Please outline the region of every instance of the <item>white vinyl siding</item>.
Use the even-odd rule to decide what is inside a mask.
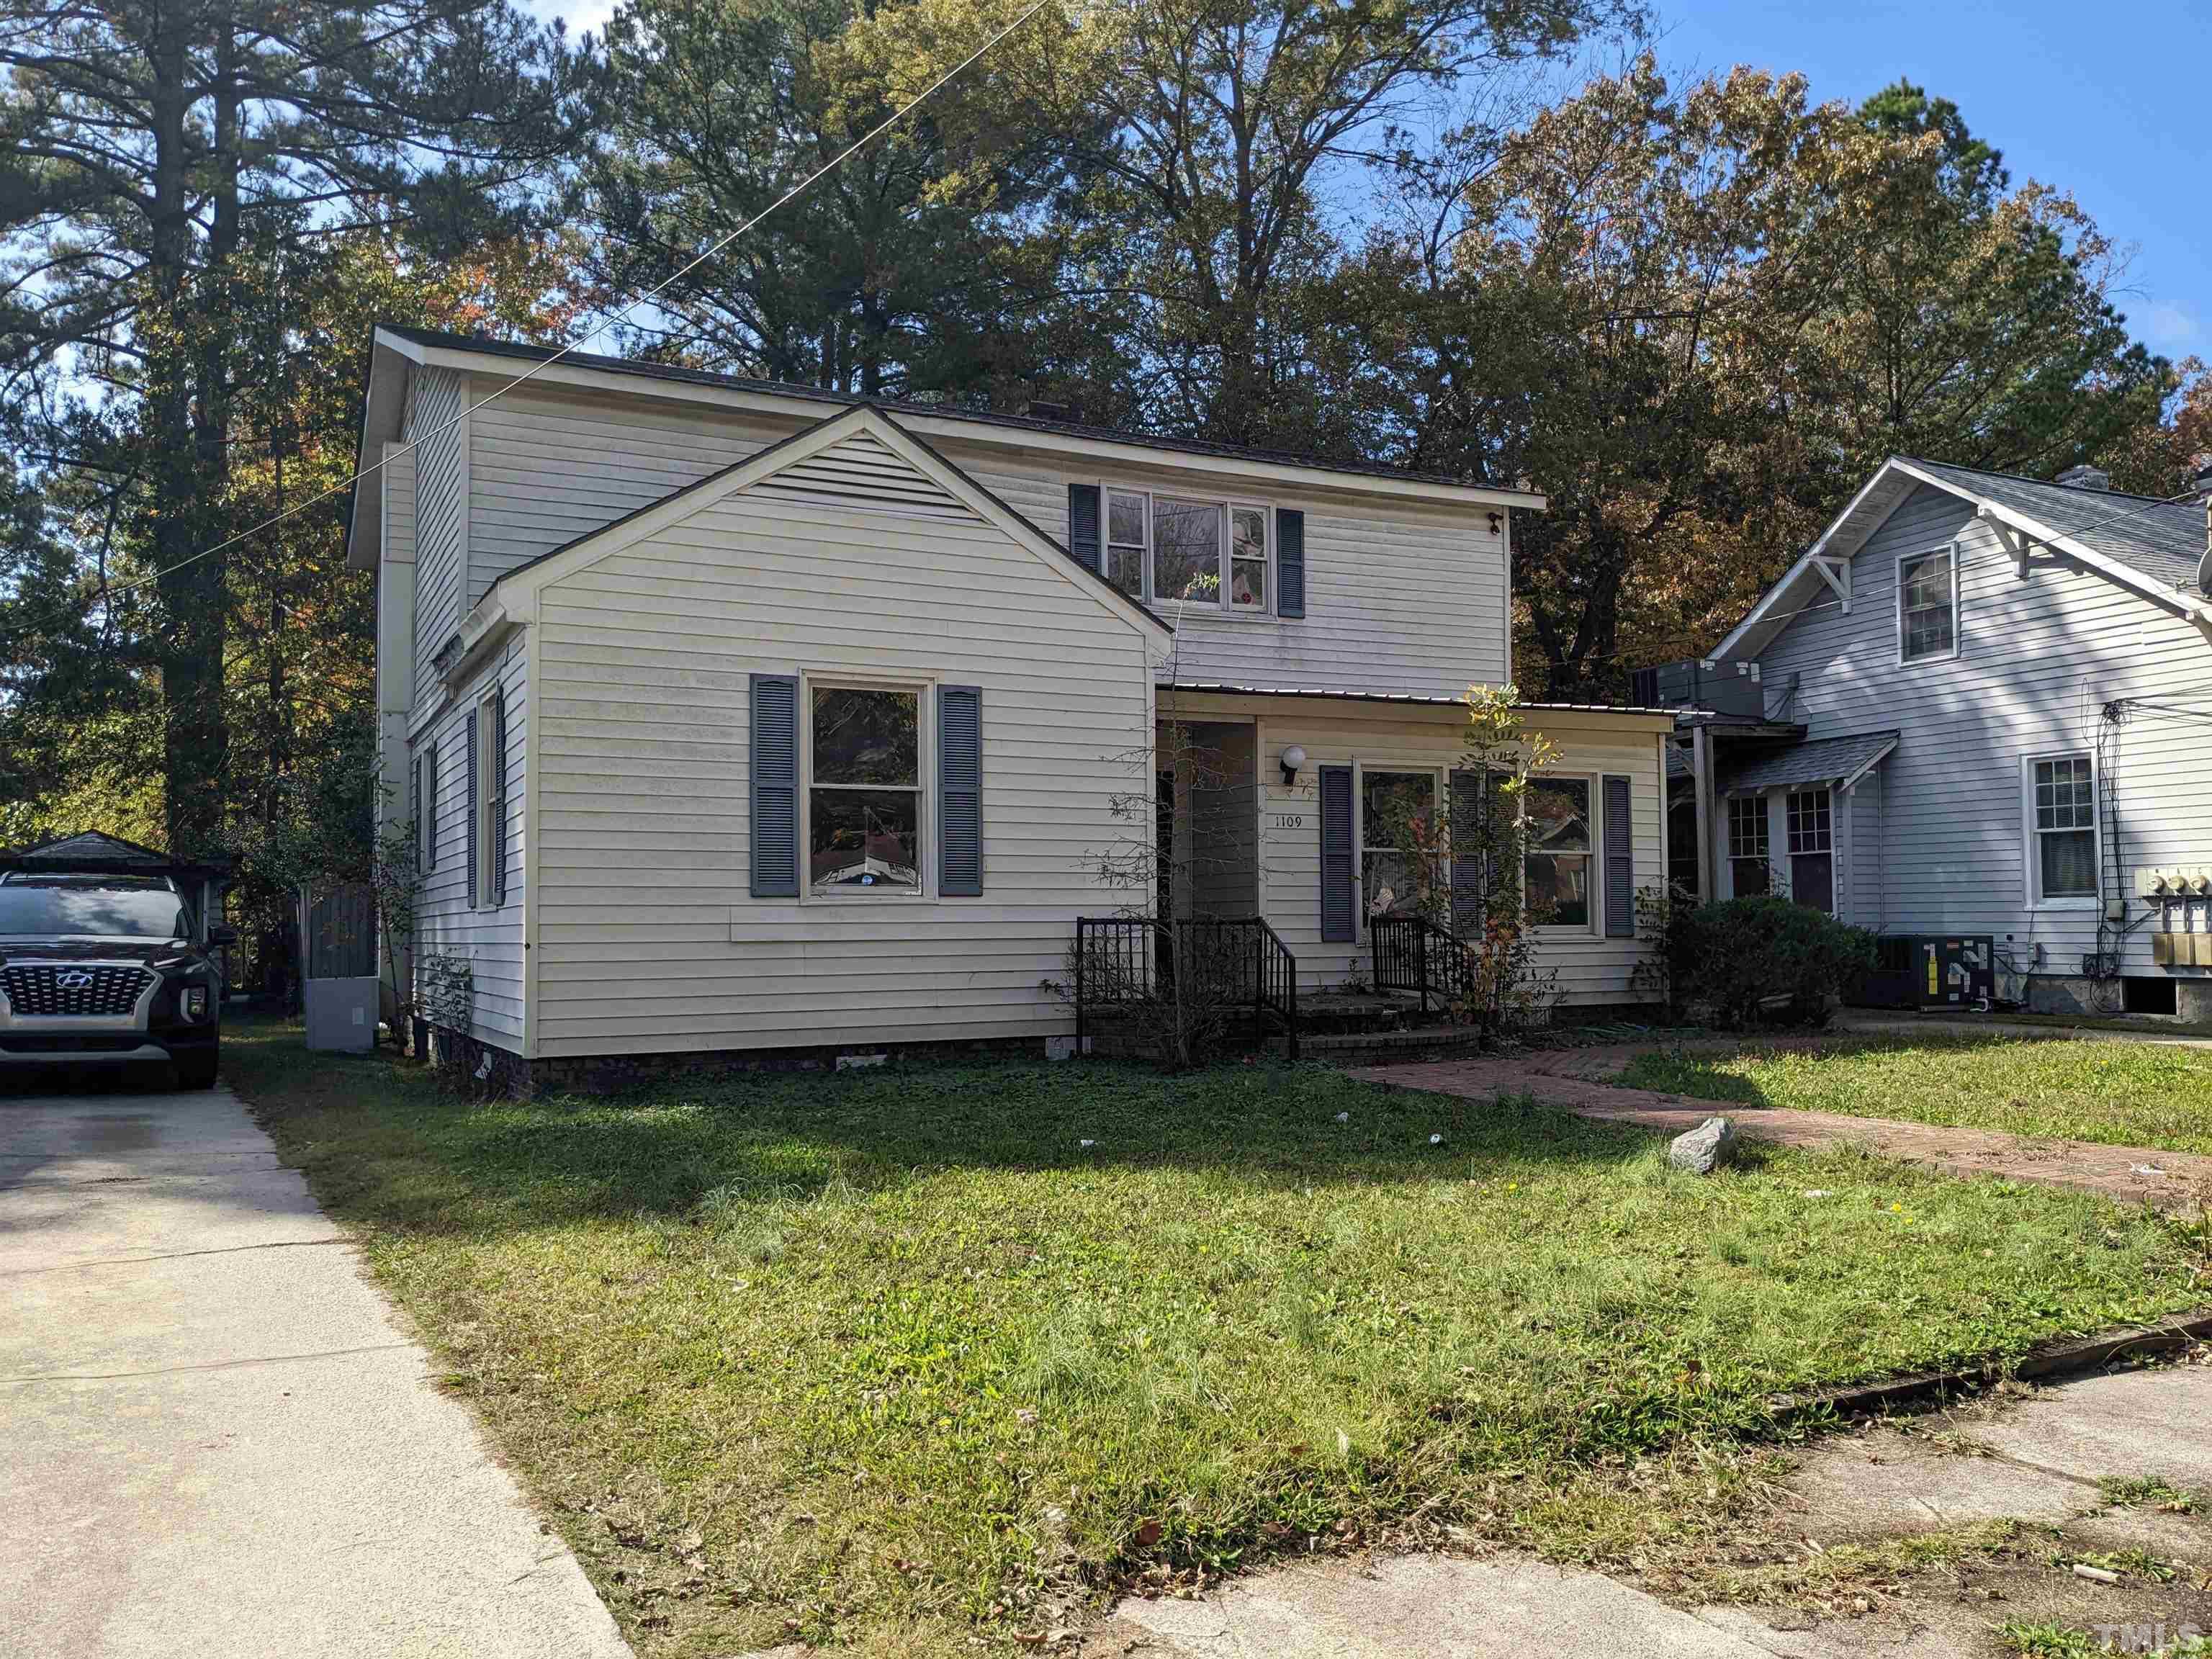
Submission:
[[[1927,486],[1905,499],[1853,560],[1851,612],[1827,605],[1792,620],[1759,659],[1774,702],[1794,684],[1793,712],[1815,738],[1898,726],[1899,747],[1854,790],[1837,795],[1838,887],[1843,919],[1894,933],[1990,933],[2025,969],[2041,945],[2044,973],[2072,975],[2097,945],[2098,905],[2035,906],[2030,899],[2034,849],[2022,800],[2024,759],[2103,750],[2128,868],[2212,866],[2212,770],[2203,763],[2203,722],[2140,716],[2108,729],[2100,717],[2106,703],[2131,696],[2205,709],[2212,650],[2189,624],[2100,576],[2039,560],[2027,578],[1966,501]],[[1960,653],[1936,674],[1898,665],[1894,582],[1899,556],[1948,544],[1956,547]],[[2154,974],[2147,927],[2120,940],[2122,973]],[[2102,859],[2107,899],[2114,879],[2109,848]]]
[[[1468,717],[1464,708],[1413,708],[1313,700],[1206,696],[1174,702],[1190,720],[1246,715],[1257,720],[1261,911],[1297,957],[1302,988],[1328,992],[1372,975],[1368,941],[1325,942],[1321,936],[1319,769],[1342,765],[1361,770],[1445,773],[1462,763]],[[1607,722],[1605,716],[1534,715],[1529,717],[1559,748],[1558,775],[1595,779],[1615,774],[1630,778],[1635,889],[1664,885],[1657,722]],[[1649,1000],[1650,994],[1630,982],[1644,948],[1634,938],[1607,938],[1593,929],[1545,929],[1536,954],[1540,969],[1559,970],[1558,988],[1565,1004],[1611,1004]],[[1293,744],[1306,750],[1306,763],[1293,786],[1283,784],[1279,757]],[[1601,907],[1602,843],[1593,861],[1593,910]]]
[[[796,428],[799,420],[780,423],[694,404],[672,404],[533,386],[517,388],[477,410],[471,418],[471,605],[503,573],[652,503],[753,453]],[[480,374],[472,382],[479,399],[495,390],[501,382]],[[827,411],[810,405],[804,416],[809,423]]]
[[[775,488],[729,495],[544,586],[532,662],[539,680],[535,1054],[544,1057],[1041,1036],[1072,1030],[1072,1013],[1040,983],[1062,977],[1076,916],[1117,909],[1123,895],[1100,884],[1091,861],[1131,833],[1113,810],[1116,797],[1150,790],[1150,629],[1053,555],[1049,561],[971,512],[956,518],[908,512],[918,479],[885,477],[855,483],[856,500],[799,500]],[[981,897],[907,896],[887,902],[750,896],[749,687],[754,672],[898,684],[971,684],[981,688],[983,885]]]
[[[939,434],[931,445],[1055,541],[1066,542],[1068,483],[1106,482],[1101,512],[1111,525],[1111,490],[1304,513],[1304,617],[1275,617],[1273,522],[1269,523],[1268,605],[1235,611],[1199,605],[1160,607],[1178,626],[1176,647],[1160,678],[1267,687],[1459,696],[1472,684],[1499,684],[1510,678],[1506,632],[1508,531],[1502,510],[1395,501],[1363,491],[1358,477],[1345,475],[1340,489],[1287,488],[1279,470],[1258,460],[1233,479],[1177,468],[1170,453],[1140,467],[1085,465],[1081,458],[1022,450],[1017,434]],[[503,395],[469,417],[471,605],[504,572],[599,528],[834,412],[829,404],[795,402],[774,415],[630,393],[529,386]],[[502,382],[480,374],[470,384],[480,399]]]
[[[529,828],[525,805],[530,665],[520,635],[500,657],[476,674],[415,745],[418,759],[429,740],[436,743],[436,868],[424,877],[417,905],[416,959],[430,955],[458,955],[470,960],[474,988],[472,1036],[509,1052],[521,1053],[525,1038],[526,850]],[[464,738],[469,709],[477,708],[480,734],[490,723],[490,710],[479,705],[496,684],[505,699],[507,713],[505,822],[495,850],[479,831],[479,862],[501,859],[507,870],[506,902],[494,907],[487,883],[483,904],[471,908],[466,845],[470,811]]]
[[[440,696],[434,659],[465,616],[464,564],[468,554],[466,376],[454,370],[429,368],[419,371],[404,437],[413,445],[416,509],[415,708],[426,712]]]
[[[1113,472],[1105,494],[1138,492],[1304,512],[1304,616],[1291,619],[1274,616],[1273,591],[1266,611],[1228,611],[1213,605],[1159,605],[1178,631],[1164,681],[1283,689],[1458,696],[1474,684],[1499,684],[1510,678],[1505,636],[1507,533],[1490,531],[1488,510],[1359,498],[1356,477],[1325,495],[1272,484],[1263,464],[1230,489],[1178,473],[1165,455],[1157,468]],[[1062,457],[1035,457],[967,440],[937,437],[934,446],[1054,538],[1066,541],[1068,483],[1098,483],[1098,475]],[[1275,578],[1271,540],[1269,580]]]

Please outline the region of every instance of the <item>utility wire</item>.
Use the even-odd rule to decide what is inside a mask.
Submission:
[[[375,474],[389,462],[459,424],[475,412],[541,374],[618,324],[708,260],[897,124],[1025,23],[1051,0],[1036,0],[1019,15],[920,93],[753,216],[734,228],[658,284],[605,316],[589,331],[431,429],[293,507],[174,563],[127,583],[101,590],[102,602],[149,584],[277,526]]]

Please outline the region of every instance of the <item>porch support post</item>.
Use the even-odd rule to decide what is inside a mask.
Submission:
[[[1714,848],[1711,805],[1712,771],[1711,729],[1702,723],[1692,728],[1693,784],[1700,903],[1712,903],[1718,896],[1714,880]]]

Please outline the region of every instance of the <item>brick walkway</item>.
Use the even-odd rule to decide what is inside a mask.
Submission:
[[[1728,1115],[1745,1135],[1786,1146],[1817,1148],[1849,1143],[1959,1176],[1984,1175],[2076,1188],[2172,1210],[2191,1209],[2212,1186],[2212,1157],[1806,1110],[1750,1107],[1609,1085],[1607,1081],[1643,1048],[1626,1046],[1348,1068],[1348,1075],[1393,1086],[1483,1100],[1523,1093],[1583,1117],[1680,1133],[1717,1114]],[[1735,1049],[1732,1042],[1696,1046]]]

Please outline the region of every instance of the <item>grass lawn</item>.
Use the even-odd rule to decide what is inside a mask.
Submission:
[[[1888,1040],[1842,1038],[1798,1051],[1748,1046],[1740,1053],[1654,1050],[1635,1059],[1617,1079],[1621,1084],[1702,1098],[2202,1153],[2212,1155],[2212,1051],[2115,1041],[1915,1037]]]
[[[1128,1574],[1222,1571],[1259,1554],[1444,1522],[1585,1560],[1626,1562],[1694,1530],[1755,1482],[1766,1393],[1986,1353],[2207,1300],[2185,1238],[2161,1218],[2069,1193],[1940,1179],[1861,1155],[1754,1150],[1750,1165],[1706,1182],[1668,1172],[1650,1138],[1534,1108],[1390,1092],[1323,1071],[1255,1065],[1176,1079],[1110,1066],[907,1070],[690,1082],[618,1100],[461,1105],[387,1060],[308,1056],[293,1031],[246,1028],[228,1042],[225,1071],[367,1249],[646,1656],[708,1655],[799,1638],[890,1655],[1011,1651]]]

